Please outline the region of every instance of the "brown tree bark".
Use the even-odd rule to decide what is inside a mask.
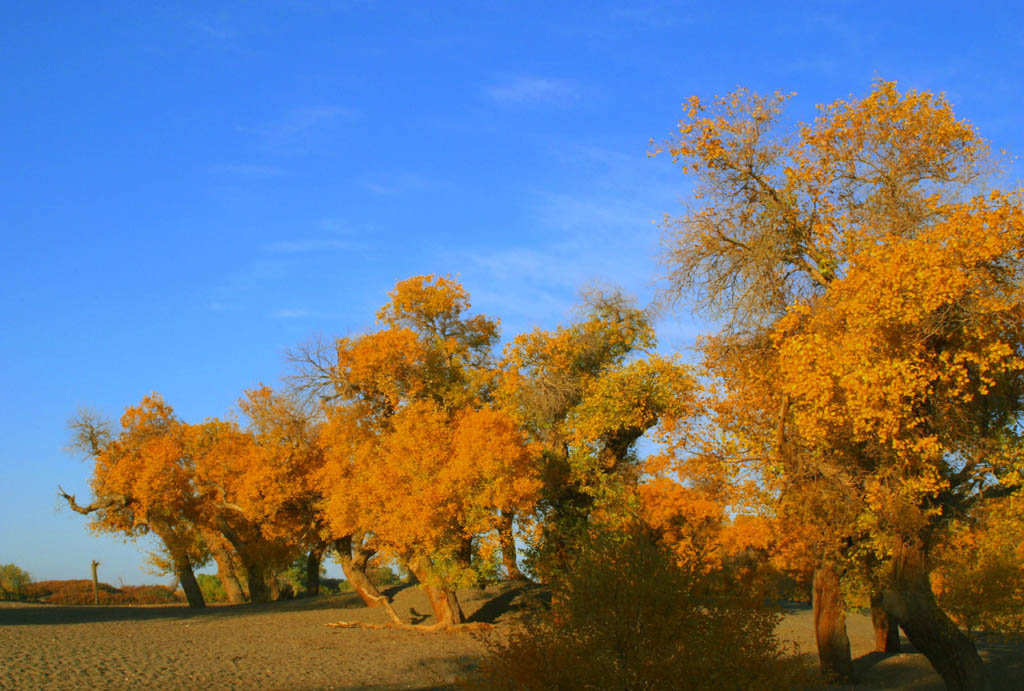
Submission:
[[[191,560],[188,554],[188,550],[182,546],[182,540],[178,539],[171,527],[163,521],[151,521],[148,528],[162,540],[171,558],[174,573],[185,595],[187,603],[190,608],[205,608],[205,602],[192,568]]]
[[[368,577],[367,572],[368,563],[374,552],[362,546],[363,535],[359,533],[355,535],[343,537],[335,542],[335,547],[339,562],[344,572],[346,579],[368,607],[378,607],[386,599]]]
[[[247,601],[242,587],[236,574],[234,561],[227,547],[217,535],[213,534],[206,538],[207,545],[218,567],[217,575],[224,588],[229,604],[241,604]]]
[[[517,567],[516,550],[513,531],[514,521],[514,514],[503,510],[500,515],[499,532],[499,539],[503,565],[510,580],[525,581],[525,577]]]
[[[320,568],[322,561],[324,549],[324,544],[319,544],[309,551],[307,559],[306,566],[305,581],[306,595],[311,596],[319,595],[320,589]]]
[[[270,574],[266,581],[268,597],[268,601],[278,601],[282,599],[282,590],[280,582],[279,582],[276,574]]]
[[[186,598],[189,608],[205,608],[205,602],[200,588],[194,574],[191,563],[187,555],[181,554],[172,555],[175,572]]]
[[[947,689],[964,690],[989,689],[989,683],[973,641],[938,607],[931,589],[923,546],[918,539],[900,544],[894,554],[894,567],[891,588],[883,592],[883,605],[886,611],[903,630],[911,644],[926,657],[942,678]]]
[[[233,547],[246,574],[249,600],[254,603],[260,603],[269,601],[269,593],[266,580],[266,574],[264,565],[250,553],[249,545],[242,538],[231,526],[223,515],[219,515],[216,520],[217,528]]]
[[[240,557],[246,572],[250,602],[259,603],[267,602],[271,599],[271,595],[266,578],[266,571],[262,564],[257,563],[240,553]]]
[[[412,561],[408,566],[420,582],[422,587],[427,595],[438,627],[445,628],[465,623],[466,619],[455,591],[430,585],[430,566],[428,558],[422,557]]]
[[[829,681],[851,682],[853,676],[853,670],[849,639],[846,630],[844,601],[840,589],[840,577],[835,565],[827,562],[819,565],[813,575],[813,615],[819,658],[822,672]]]
[[[897,653],[901,651],[899,627],[886,612],[883,606],[882,592],[872,594],[870,602],[872,621],[875,634],[875,652]]]

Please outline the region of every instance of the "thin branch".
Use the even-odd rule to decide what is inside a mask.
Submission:
[[[58,495],[66,500],[70,508],[76,512],[85,515],[114,506],[121,507],[127,506],[129,502],[126,496],[119,494],[113,494],[101,499],[98,499],[92,503],[84,507],[78,504],[76,500],[75,495],[71,495],[65,492],[62,487],[58,486]]]

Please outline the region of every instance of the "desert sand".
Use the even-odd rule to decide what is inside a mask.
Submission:
[[[201,611],[181,607],[77,607],[0,603],[0,689],[429,689],[450,688],[456,678],[470,670],[486,649],[478,634],[332,628],[326,624],[340,620],[385,624],[384,612],[366,608],[354,594],[345,594],[261,605],[213,606]],[[858,689],[940,689],[944,687],[925,659],[904,643],[905,653],[885,657],[871,652],[873,637],[869,618],[856,613],[848,619],[852,650],[862,682]],[[499,632],[515,619],[519,593],[508,585],[460,592],[465,613],[473,620],[493,622]],[[980,645],[997,689],[1024,689],[1024,649],[1019,645]],[[814,651],[810,611],[807,606],[790,605],[778,632],[813,662]],[[403,588],[394,592],[397,612],[424,623],[432,622],[426,597],[416,588]]]

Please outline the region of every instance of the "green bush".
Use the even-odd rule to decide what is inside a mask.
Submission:
[[[779,642],[774,631],[781,617],[753,599],[728,590],[719,576],[680,569],[671,556],[642,534],[604,535],[587,539],[577,547],[573,568],[552,584],[552,610],[537,610],[505,640],[491,639],[488,654],[475,676],[463,682],[470,689],[716,689],[737,688],[780,689],[800,686],[804,668]]]
[[[321,593],[327,595],[334,595],[344,593],[353,592],[354,590],[350,583],[346,580],[342,579],[328,578],[321,578]]]
[[[207,574],[196,574],[196,579],[205,602],[210,603],[227,602],[227,597],[226,591],[218,576]]]
[[[30,585],[32,580],[28,573],[13,563],[0,566],[0,599],[9,600],[23,600],[26,587]]]
[[[377,566],[367,570],[367,575],[373,584],[379,588],[392,586],[401,584],[403,582],[390,566]]]

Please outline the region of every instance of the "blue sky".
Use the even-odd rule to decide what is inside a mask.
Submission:
[[[333,337],[372,328],[374,312],[396,280],[422,273],[456,274],[471,292],[475,310],[501,318],[505,335],[566,320],[580,286],[591,281],[618,284],[645,302],[657,292],[659,218],[684,211],[689,187],[667,158],[648,159],[649,140],[668,137],[689,95],[709,97],[737,87],[798,92],[789,109],[795,119],[810,119],[815,104],[866,92],[873,78],[897,80],[902,87],[940,91],[997,147],[1024,154],[1024,11],[1018,3],[870,2],[773,3],[309,2],[220,3],[8,2],[0,7],[0,224],[0,292],[5,318],[0,334],[0,563],[15,562],[39,579],[85,577],[95,557],[104,581],[155,582],[139,569],[145,547],[87,533],[82,517],[57,507],[56,485],[87,497],[89,465],[65,452],[67,419],[83,404],[115,417],[150,391],[158,391],[189,421],[227,414],[245,387],[276,382],[284,370],[281,352],[319,332]],[[668,348],[686,347],[701,327],[682,312],[663,321],[660,332]],[[1007,179],[1018,185],[1023,167],[1011,161]]]

